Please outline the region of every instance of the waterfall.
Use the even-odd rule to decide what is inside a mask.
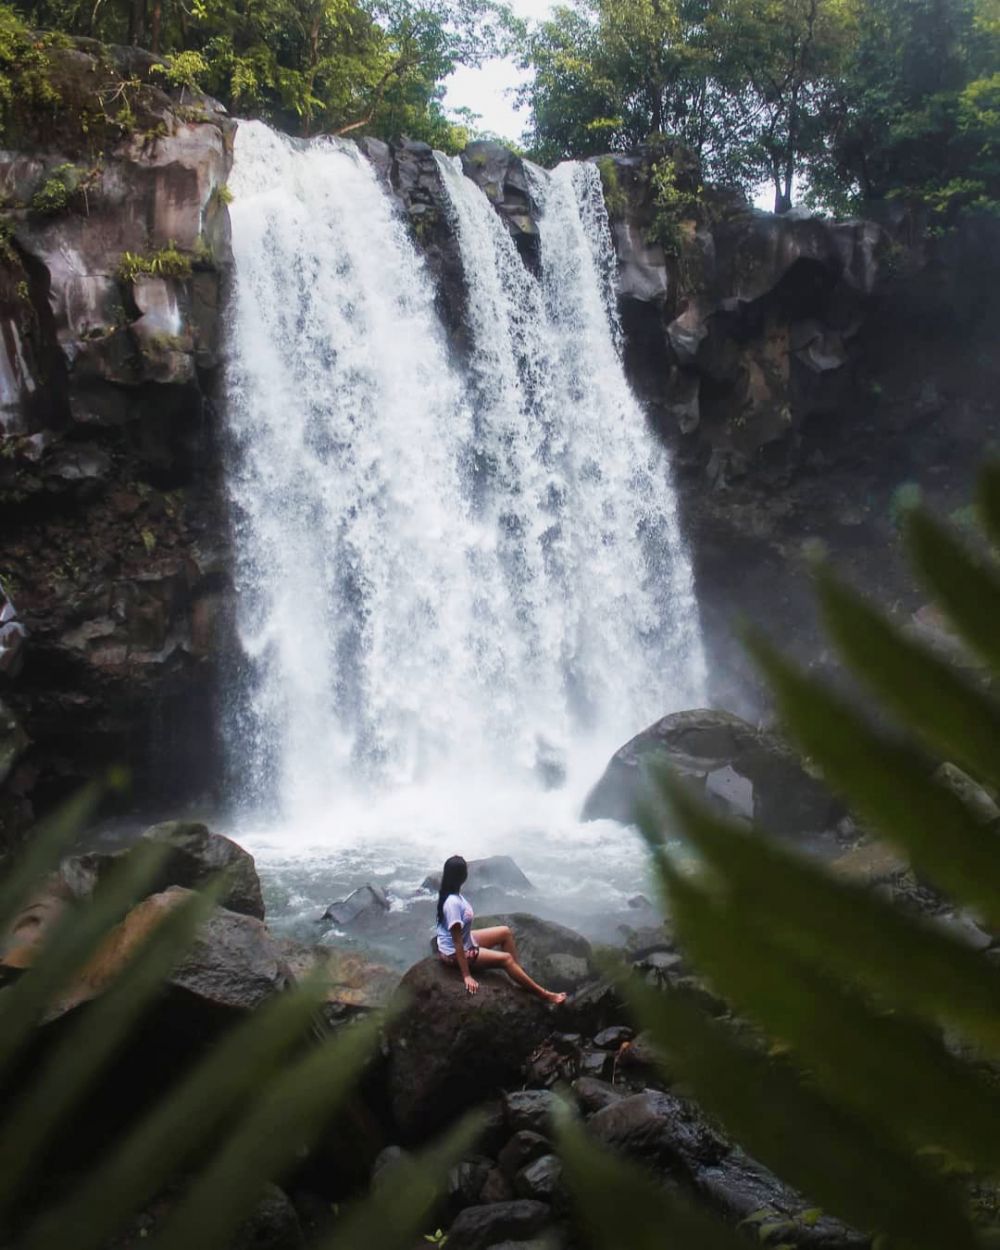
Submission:
[[[441,158],[467,281],[470,363],[455,364],[435,313],[433,287],[390,197],[354,145],[327,139],[306,143],[279,136],[260,123],[241,123],[231,181],[235,273],[227,357],[228,485],[234,525],[239,638],[244,659],[230,739],[246,792],[297,820],[353,792],[372,797],[420,784],[425,794],[492,773],[528,783],[539,757],[598,736],[605,751],[664,711],[702,701],[703,668],[690,569],[679,534],[669,469],[623,376],[613,295],[614,258],[596,170],[583,164],[530,172],[541,213],[541,277],[529,273],[484,194]]]
[[[566,163],[551,174],[528,164],[532,194],[540,208],[541,276],[537,280],[524,266],[506,228],[482,191],[461,174],[458,164],[439,157],[466,275],[477,458],[492,467],[491,507],[500,529],[515,536],[516,550],[508,554],[519,606],[517,630],[538,646],[539,672],[531,677],[548,708],[560,708],[564,722],[552,732],[561,743],[582,727],[593,727],[617,742],[660,714],[703,702],[705,676],[691,566],[682,540],[667,455],[651,433],[623,372],[615,289],[615,259],[598,170],[591,164]]]

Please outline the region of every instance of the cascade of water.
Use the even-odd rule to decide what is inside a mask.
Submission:
[[[661,713],[703,702],[705,672],[691,568],[681,536],[667,455],[650,431],[624,376],[615,290],[615,260],[598,172],[592,164],[566,163],[551,174],[528,165],[533,196],[540,208],[541,275],[538,280],[524,267],[509,234],[484,194],[448,160],[439,158],[465,268],[476,414],[477,459],[491,470],[486,492],[498,527],[517,539],[505,571],[514,577],[520,633],[540,642],[538,683],[548,707],[560,707],[564,725],[556,740],[592,726],[611,744]]]
[[[542,215],[542,278],[529,274],[486,197],[446,161],[443,165],[467,278],[471,359],[464,377],[451,362],[434,310],[432,285],[387,194],[353,144],[289,141],[258,123],[242,123],[237,138],[231,211],[236,269],[228,362],[229,488],[234,514],[240,637],[247,669],[241,713],[230,737],[249,790],[276,801],[288,818],[321,809],[357,782],[368,796],[422,783],[425,804],[434,779],[505,772],[524,779],[543,743],[566,747],[596,726],[608,748],[666,709],[700,701],[703,669],[689,566],[680,540],[668,468],[624,379],[616,338],[611,247],[596,170],[584,165],[531,173]]]

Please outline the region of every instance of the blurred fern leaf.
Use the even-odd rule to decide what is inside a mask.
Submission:
[[[970,1173],[995,1186],[1000,1174],[1000,969],[949,933],[867,889],[830,873],[820,862],[711,810],[680,780],[660,771],[636,815],[651,850],[661,890],[685,954],[718,994],[759,1031],[749,1036],[729,1018],[714,1019],[681,991],[663,992],[623,975],[621,985],[665,1066],[751,1153],[810,1198],[891,1250],[963,1250],[997,1244],[997,1230],[974,1222],[965,1179]],[[987,785],[1000,782],[1000,707],[985,682],[916,640],[822,569],[817,577],[825,619],[846,668],[874,693],[882,706],[878,725],[845,698],[800,670],[758,635],[748,645],[770,682],[781,718],[821,773],[871,828],[902,851],[921,875],[996,930],[1000,925],[1000,832],[934,774],[937,762],[957,763]],[[973,551],[920,510],[907,518],[908,542],[919,572],[960,637],[1000,676],[1000,577],[990,559]],[[602,1165],[580,1127],[564,1123],[561,1136],[575,1198],[592,1217],[599,1247],[626,1240],[649,1246],[672,1198],[622,1164]],[[992,466],[982,477],[978,508],[987,537],[1000,545],[1000,467]],[[669,840],[680,834],[695,853],[694,862],[675,860]],[[677,1239],[692,1248],[716,1244],[705,1233]]]

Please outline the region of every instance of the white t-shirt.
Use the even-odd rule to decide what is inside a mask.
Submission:
[[[474,913],[470,904],[460,893],[447,896],[443,904],[443,922],[437,924],[436,930],[438,949],[442,954],[449,955],[456,953],[451,927],[458,922],[462,925],[462,948],[467,951],[472,949],[471,926]]]

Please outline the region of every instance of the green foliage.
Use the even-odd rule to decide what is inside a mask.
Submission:
[[[848,214],[865,201],[895,194],[929,203],[939,229],[965,213],[995,212],[1000,193],[1000,26],[992,0],[718,0],[583,0],[557,8],[527,38],[521,60],[535,72],[519,94],[531,108],[532,152],[545,162],[627,148],[664,132],[682,139],[701,161],[707,178],[750,190],[770,182],[777,212],[790,207],[796,182],[802,186],[808,203]]]
[[[615,163],[611,157],[602,157],[597,163],[601,179],[606,210],[610,218],[614,219],[623,217],[628,207],[628,199],[620,184]]]
[[[67,211],[78,198],[82,185],[81,171],[73,164],[65,163],[56,167],[34,194],[30,203],[31,212],[38,216],[52,216]]]
[[[206,77],[210,71],[210,66],[201,53],[197,51],[187,50],[169,57],[163,65],[152,66],[152,71],[163,75],[174,86],[191,89],[197,88],[200,80]]]
[[[694,966],[756,1032],[751,1035],[708,1013],[688,992],[661,993],[627,978],[621,984],[672,1080],[681,1082],[756,1157],[828,1211],[876,1237],[875,1245],[910,1250],[967,1250],[996,1244],[996,1194],[1000,1171],[1000,968],[955,938],[755,829],[752,833],[704,806],[680,779],[656,776],[639,816],[679,939]],[[999,781],[1000,706],[982,684],[927,649],[822,570],[819,583],[825,621],[846,665],[880,700],[877,720],[786,659],[758,634],[748,641],[773,690],[780,716],[808,757],[873,830],[910,859],[922,882],[933,882],[995,931],[1000,925],[1000,865],[996,831],[933,774],[937,760],[956,761],[986,787]],[[603,1159],[571,1121],[560,1132],[569,1180],[602,1244],[661,1245],[668,1229],[679,1244],[733,1250],[744,1242],[679,1201],[624,1164]],[[957,634],[999,674],[1000,573],[994,560],[918,509],[909,509],[903,522],[914,563]],[[1000,541],[1000,470],[985,473],[976,513],[985,536]],[[795,1243],[795,1227],[762,1211],[752,1217],[762,1233]],[[695,856],[678,859],[669,842],[680,831]],[[970,1202],[970,1178],[994,1196],[983,1203]],[[792,1220],[806,1226],[822,1213],[813,1207]]]
[[[682,243],[681,222],[692,217],[697,210],[698,198],[696,194],[681,187],[675,159],[664,156],[653,164],[650,179],[653,196],[653,217],[649,233],[651,240],[660,243],[668,255],[679,255]]]
[[[117,274],[122,281],[131,282],[142,276],[183,279],[191,276],[192,268],[192,259],[190,255],[180,251],[173,242],[154,252],[143,255],[127,251],[122,254],[118,267]]]
[[[32,104],[58,107],[61,98],[49,78],[49,65],[43,40],[37,39],[9,4],[0,3],[0,131],[5,128],[14,109]]]
[[[219,184],[214,189],[212,194],[217,203],[223,206],[228,206],[233,202],[234,194],[227,184]]]
[[[0,1130],[0,1222],[16,1217],[22,1250],[97,1250],[122,1233],[136,1212],[165,1189],[180,1187],[180,1195],[165,1215],[155,1241],[160,1250],[219,1250],[228,1245],[267,1181],[281,1177],[317,1138],[333,1112],[352,1091],[376,1040],[378,1021],[352,1025],[318,1041],[316,1023],[326,987],[310,982],[279,996],[227,1034],[157,1102],[99,1151],[89,1169],[40,1204],[35,1196],[44,1155],[113,1063],[215,904],[226,882],[221,878],[207,889],[191,895],[152,928],[108,990],[70,1021],[27,1080],[19,1082]],[[35,1027],[52,1002],[73,983],[131,905],[145,894],[161,866],[166,848],[146,844],[127,855],[92,900],[70,907],[46,938],[32,966],[0,995],[0,1077],[9,1077],[13,1066],[30,1047]],[[426,1220],[449,1169],[469,1147],[478,1125],[468,1120],[439,1144],[399,1163],[391,1190],[339,1217],[320,1245],[346,1249],[408,1247]],[[30,836],[23,857],[0,881],[0,928],[6,929],[94,812],[101,792],[92,785]]]
[[[262,118],[294,132],[310,135],[320,130],[352,134],[409,135],[453,151],[467,140],[465,130],[444,113],[442,80],[459,64],[476,65],[484,56],[506,50],[519,27],[501,0],[266,0],[250,6],[228,0],[161,0],[142,6],[131,0],[106,0],[92,7],[75,0],[30,0],[23,8],[32,25],[103,39],[109,43],[137,44],[165,57],[149,71],[149,81],[179,92],[181,108],[187,95],[202,89],[221,100],[236,115]]]

